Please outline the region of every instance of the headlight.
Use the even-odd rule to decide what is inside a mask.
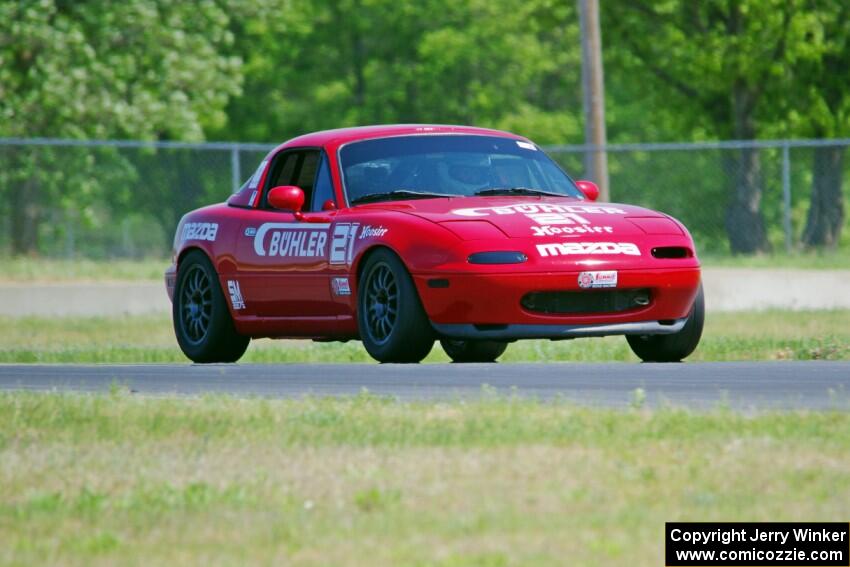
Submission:
[[[645,233],[651,235],[680,235],[684,234],[675,221],[664,217],[627,217],[628,221],[639,228]]]
[[[465,241],[486,239],[490,240],[495,239],[504,239],[508,237],[493,224],[487,221],[475,220],[463,220],[461,221],[444,221],[438,224],[443,227],[449,230],[454,234]]]

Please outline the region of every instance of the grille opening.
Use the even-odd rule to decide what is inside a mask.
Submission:
[[[668,247],[658,247],[652,248],[651,252],[653,257],[661,259],[678,259],[692,257],[691,251],[686,247],[670,246]]]
[[[521,299],[521,306],[528,311],[546,314],[582,314],[613,313],[642,308],[650,304],[652,298],[650,288],[635,289],[588,291],[548,291],[530,292]]]
[[[506,330],[508,326],[507,324],[475,324],[474,326],[476,330],[483,331],[495,331]]]

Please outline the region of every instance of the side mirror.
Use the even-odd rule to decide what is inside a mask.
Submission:
[[[599,195],[599,188],[594,182],[586,180],[576,181],[576,184],[588,200],[592,201],[596,201]]]
[[[268,196],[268,203],[276,209],[290,211],[295,213],[299,213],[303,207],[305,199],[304,193],[302,189],[296,186],[277,186],[270,190]]]

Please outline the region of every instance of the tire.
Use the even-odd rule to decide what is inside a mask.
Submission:
[[[699,289],[684,327],[677,333],[662,335],[627,335],[627,340],[633,352],[644,362],[678,362],[690,355],[698,345],[702,334],[704,322],[704,295],[701,283]]]
[[[507,342],[501,341],[479,340],[465,340],[443,339],[440,342],[447,355],[456,363],[487,363],[494,362],[503,354],[507,347]]]
[[[172,310],[173,324],[178,344],[185,355],[195,363],[235,362],[245,353],[250,341],[250,337],[240,335],[236,332],[217,274],[207,256],[202,251],[192,251],[180,262],[175,289]]]
[[[412,280],[404,266],[397,256],[387,249],[379,249],[369,256],[364,266],[358,287],[358,323],[361,340],[368,353],[379,362],[416,363],[426,357],[433,347],[434,337],[430,322],[425,313]]]

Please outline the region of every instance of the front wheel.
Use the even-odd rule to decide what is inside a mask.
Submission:
[[[239,335],[235,329],[216,273],[211,263],[203,252],[193,251],[180,261],[173,301],[173,324],[178,344],[185,355],[195,363],[235,362],[243,355],[250,341],[250,337]]]
[[[704,296],[701,284],[687,320],[683,328],[677,333],[662,335],[627,335],[627,341],[633,352],[645,362],[678,362],[692,353],[699,343],[703,329],[704,321]]]
[[[394,253],[382,248],[368,257],[358,287],[358,325],[362,342],[368,353],[375,359],[381,362],[416,363],[425,358],[433,347],[434,339],[432,328],[421,304],[413,281],[402,263]]]
[[[497,358],[503,354],[507,347],[507,342],[502,341],[441,339],[440,343],[447,355],[456,363],[470,363],[474,362],[483,363],[495,362]]]

